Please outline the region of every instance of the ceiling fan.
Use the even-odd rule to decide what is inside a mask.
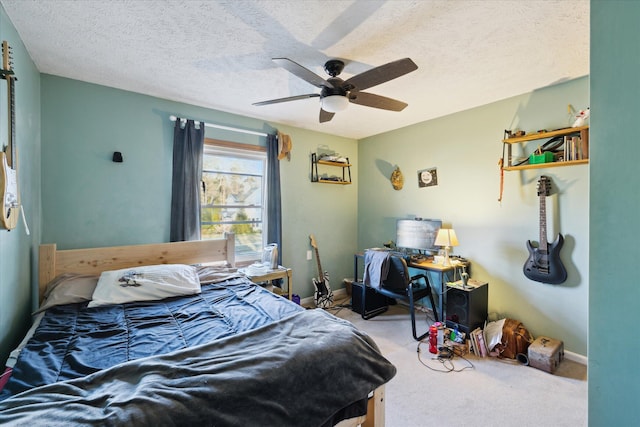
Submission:
[[[337,76],[344,70],[344,62],[337,59],[331,59],[324,64],[324,69],[331,77],[325,79],[299,64],[287,58],[273,58],[274,62],[296,76],[321,89],[320,93],[313,93],[282,98],[259,102],[252,104],[258,106],[304,99],[316,97],[320,97],[321,105],[319,119],[320,123],[330,121],[336,112],[346,109],[349,103],[393,111],[402,111],[407,105],[406,103],[390,98],[361,91],[404,75],[417,69],[417,65],[409,58],[400,59],[374,68],[343,80]]]

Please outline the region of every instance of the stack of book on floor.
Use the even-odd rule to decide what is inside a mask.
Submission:
[[[488,351],[486,346],[484,337],[482,329],[478,327],[469,334],[470,347],[474,354],[479,357],[488,357]]]

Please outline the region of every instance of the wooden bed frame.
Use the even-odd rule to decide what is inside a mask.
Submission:
[[[64,273],[89,274],[98,275],[107,270],[115,270],[145,265],[168,264],[197,264],[219,262],[226,262],[230,267],[235,267],[235,237],[233,233],[225,233],[224,238],[208,240],[96,248],[63,250],[57,250],[56,244],[41,244],[39,251],[39,298],[41,303],[48,283],[57,276]],[[383,427],[385,422],[384,403],[384,385],[373,391],[373,396],[369,399],[366,420],[360,425],[364,427]],[[351,426],[348,419],[345,424],[339,422],[339,426]]]
[[[40,245],[39,254],[39,299],[42,301],[46,285],[57,276],[63,273],[92,274],[97,275],[107,270],[116,270],[145,265],[168,264],[193,264],[226,261],[230,267],[235,267],[235,237],[233,233],[226,233],[224,238],[219,239],[125,246],[64,250],[57,250],[56,244],[46,244]]]

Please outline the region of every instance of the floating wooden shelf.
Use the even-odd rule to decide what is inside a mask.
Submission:
[[[322,160],[318,160],[317,163],[318,164],[331,166],[340,167],[349,167],[353,165],[349,163],[338,162],[335,162]]]
[[[552,162],[536,164],[525,164],[517,166],[504,167],[504,171],[510,171],[531,169],[548,168],[552,167],[571,166],[579,165],[584,164],[588,164],[590,160],[586,159],[581,160],[568,161],[556,162]]]
[[[533,133],[529,134],[519,137],[515,137],[504,139],[503,140],[504,143],[511,144],[525,142],[535,140],[551,138],[558,136],[569,135],[575,133],[581,133],[589,129],[588,125],[579,127],[559,129],[553,131]]]
[[[589,163],[589,158],[584,159],[564,161],[530,164],[512,165],[512,152],[511,148],[513,144],[524,143],[537,140],[554,138],[560,136],[566,136],[575,134],[579,134],[582,141],[585,141],[588,147],[589,139],[589,125],[584,126],[560,129],[552,131],[532,133],[524,136],[507,138],[502,140],[503,144],[506,144],[506,157],[503,149],[503,170],[510,171],[545,168],[556,167],[581,165]]]
[[[336,181],[332,180],[318,179],[319,180],[315,181],[314,182],[330,184],[347,185],[351,184],[351,182],[345,181]]]
[[[351,165],[348,158],[346,163],[340,162],[336,162],[318,159],[316,153],[312,153],[311,158],[311,182],[330,184],[344,185],[348,185],[352,183],[351,178],[351,173],[350,169]],[[326,166],[337,167],[342,169],[342,180],[336,180],[326,179],[320,178],[318,171],[318,165],[322,165]],[[348,181],[345,173],[345,172],[348,172]]]

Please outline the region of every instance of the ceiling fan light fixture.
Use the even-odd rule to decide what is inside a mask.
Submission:
[[[349,103],[349,99],[345,96],[341,95],[330,95],[322,98],[321,101],[322,109],[328,112],[333,113],[344,110],[348,107]]]

